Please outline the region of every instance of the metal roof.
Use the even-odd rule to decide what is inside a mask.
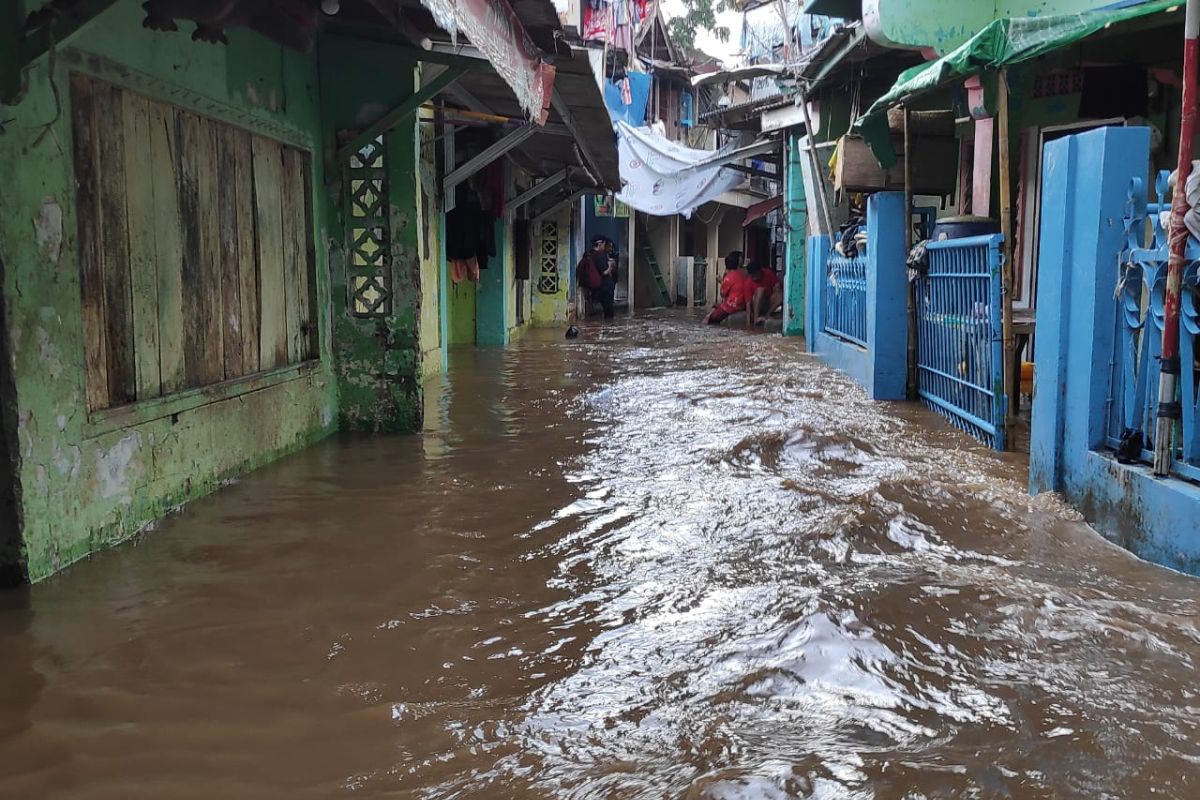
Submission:
[[[561,102],[552,103],[546,130],[537,132],[508,154],[523,170],[544,178],[560,171],[565,167],[576,167],[581,181],[590,172],[597,188],[620,189],[620,180],[615,136],[612,131],[612,123],[586,49],[566,47],[566,54],[556,57],[555,95]],[[491,69],[471,71],[469,80],[443,91],[441,95],[450,105],[518,120],[524,119],[524,114],[514,94],[503,78]],[[569,123],[561,111],[564,107],[578,135],[561,135],[561,129]],[[460,53],[473,54],[466,46],[458,48]],[[434,47],[449,47],[449,42],[439,42]]]

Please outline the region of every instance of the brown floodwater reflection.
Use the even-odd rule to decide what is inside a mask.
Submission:
[[[1105,542],[1052,498],[1027,498],[1021,459],[994,455],[918,407],[869,403],[852,383],[779,337],[704,329],[683,315],[655,314],[586,329],[574,343],[537,331],[509,349],[455,352],[449,374],[429,390],[427,433],[407,438],[336,438],[276,463],[183,510],[138,542],[92,559],[26,592],[0,595],[0,797],[105,800],[369,798],[1190,798],[1200,796],[1199,581],[1139,561]]]

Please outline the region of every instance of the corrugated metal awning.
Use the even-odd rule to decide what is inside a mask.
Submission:
[[[786,68],[783,64],[760,64],[735,69],[719,71],[695,76],[692,80],[693,87],[712,84],[746,80],[759,77],[776,76],[783,74]]]
[[[757,220],[778,209],[783,206],[783,195],[778,195],[750,206],[747,210],[747,214],[743,223],[743,227],[747,227]]]

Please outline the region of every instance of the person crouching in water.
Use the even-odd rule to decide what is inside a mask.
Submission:
[[[715,325],[720,324],[732,314],[745,310],[746,302],[745,287],[747,279],[746,275],[741,271],[742,255],[741,251],[732,251],[725,258],[725,265],[726,271],[720,286],[718,302],[710,311],[705,320],[706,324]]]
[[[774,312],[782,309],[784,298],[783,285],[772,269],[756,263],[747,266],[747,277],[744,289],[747,300],[747,325],[752,326],[763,325],[768,317]]]

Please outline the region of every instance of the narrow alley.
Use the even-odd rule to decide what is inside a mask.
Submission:
[[[335,437],[261,469],[170,516],[137,544],[99,553],[84,567],[0,598],[0,798],[122,800],[181,798],[835,798],[1196,796],[1200,782],[1195,679],[1200,626],[1194,579],[1140,561],[1097,535],[1064,506],[1027,495],[1021,455],[997,454],[918,406],[868,402],[858,385],[804,352],[800,340],[701,328],[691,312],[651,312],[611,324],[586,326],[580,339],[567,343],[559,330],[534,331],[507,349],[454,349],[447,374],[426,386],[426,433],[411,437]]]

